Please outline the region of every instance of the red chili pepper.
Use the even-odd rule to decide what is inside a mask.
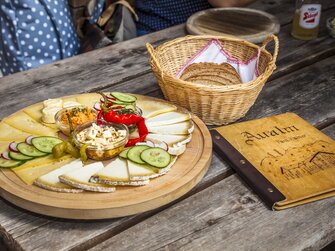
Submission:
[[[103,97],[104,99],[104,103],[100,104],[102,108],[98,115],[98,122],[102,117],[105,121],[119,124],[121,123],[127,125],[131,125],[135,124],[136,125],[138,129],[139,137],[135,139],[129,139],[127,145],[126,143],[126,147],[132,146],[139,142],[144,141],[146,137],[148,134],[148,130],[145,123],[145,119],[142,117],[135,114],[118,114],[112,109],[108,109],[107,104],[107,100],[106,96],[102,93],[100,93]]]
[[[104,120],[108,122],[118,123],[127,124],[125,125],[137,124],[142,118],[142,117],[135,114],[117,114],[115,111],[111,110],[109,111],[104,113],[103,116]]]
[[[139,138],[133,139],[129,139],[127,145],[126,143],[126,147],[132,146],[139,142],[140,142],[144,141],[148,134],[148,130],[146,126],[145,121],[143,117],[141,117],[141,121],[140,119],[138,123],[136,123],[138,130],[139,136],[140,134]]]
[[[100,125],[102,124],[102,121],[101,120],[103,116],[102,111],[101,109],[98,113],[97,118],[97,124]]]

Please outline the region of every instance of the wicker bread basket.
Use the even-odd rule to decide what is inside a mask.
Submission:
[[[146,44],[150,55],[150,64],[166,99],[189,110],[197,115],[208,125],[220,125],[233,122],[245,115],[249,109],[254,103],[265,83],[276,67],[275,62],[278,54],[279,42],[277,36],[271,35],[263,41],[262,46],[258,46],[249,42],[232,38],[207,36],[188,36],[176,39],[165,43],[154,49],[151,44]],[[181,80],[176,77],[177,71],[195,54],[213,38],[219,39],[226,51],[236,58],[245,61],[254,56],[260,48],[260,56],[258,66],[259,75],[256,79],[244,84],[209,86],[199,84]],[[271,41],[275,42],[273,55],[265,49],[266,45]]]

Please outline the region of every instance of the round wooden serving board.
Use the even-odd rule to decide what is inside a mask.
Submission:
[[[262,11],[246,8],[214,8],[212,9],[204,10],[196,13],[189,18],[186,25],[187,30],[190,34],[197,35],[212,35],[219,36],[236,37],[254,43],[260,43],[269,35],[278,33],[280,28],[279,20],[271,14]]]
[[[112,218],[130,215],[143,212],[157,208],[177,199],[192,189],[201,179],[205,174],[211,162],[212,150],[212,144],[211,137],[207,128],[203,122],[197,117],[193,115],[192,118],[195,125],[192,140],[187,145],[186,151],[181,155],[168,173],[155,179],[150,180],[150,184],[139,187],[124,187],[118,186],[116,192],[112,193],[105,193],[85,192],[76,194],[66,193],[61,193],[45,190],[33,185],[27,185],[20,180],[12,171],[5,169],[0,169],[0,182],[1,186],[0,193],[1,197],[22,208],[41,214],[56,217],[72,219],[101,219]]]

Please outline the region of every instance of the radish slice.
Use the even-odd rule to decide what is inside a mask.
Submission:
[[[112,100],[113,101],[117,99],[111,96],[106,95],[107,99]]]
[[[35,137],[31,135],[32,136],[28,136],[25,140],[26,143],[30,145],[32,145],[32,144],[31,140]]]
[[[146,146],[147,145],[150,147],[155,147],[155,143],[149,140],[147,140],[146,142]]]
[[[106,97],[108,102],[111,102],[115,100],[116,99],[108,96]],[[100,101],[102,103],[104,103],[104,100],[101,96]]]
[[[93,107],[95,110],[100,111],[101,111],[101,104],[98,102],[96,102]]]
[[[168,151],[168,144],[166,142],[162,142],[159,144],[155,144],[157,145],[155,146],[163,149],[166,151]]]
[[[7,160],[11,160],[10,156],[9,158],[9,153],[7,152],[3,152],[1,155],[1,157]]]
[[[17,146],[17,143],[16,142],[12,142],[8,145],[10,146],[8,147],[10,151],[15,152],[19,152],[16,146]]]

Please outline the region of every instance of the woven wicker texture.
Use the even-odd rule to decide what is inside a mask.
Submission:
[[[246,41],[231,38],[208,36],[188,36],[176,39],[165,43],[159,46],[155,49],[149,44],[146,45],[150,55],[150,64],[166,99],[189,110],[197,115],[208,125],[220,125],[233,122],[244,116],[254,103],[265,83],[276,67],[275,62],[278,54],[279,42],[276,36],[272,35],[263,41],[262,46],[258,46]],[[175,77],[178,70],[195,54],[209,42],[208,41],[214,38],[219,39],[226,51],[235,58],[244,61],[251,59],[260,49],[260,56],[258,66],[259,75],[256,79],[244,84],[224,85],[207,85],[183,80]],[[265,48],[270,41],[274,41],[274,51],[272,56]]]

